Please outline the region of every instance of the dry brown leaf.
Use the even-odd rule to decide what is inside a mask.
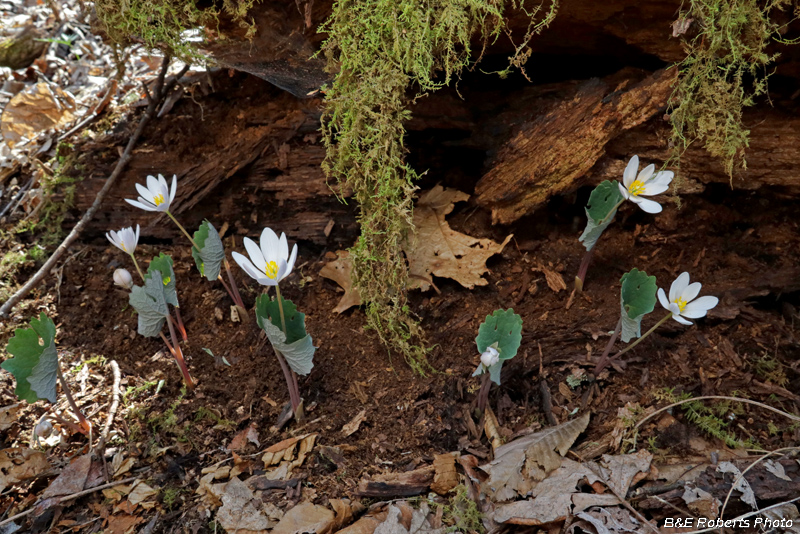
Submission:
[[[440,495],[444,495],[453,489],[458,485],[459,480],[455,465],[455,457],[451,454],[439,454],[434,457],[433,466],[435,470],[434,479],[430,487],[431,490]]]
[[[501,244],[488,239],[479,239],[452,230],[444,218],[452,211],[455,203],[467,200],[469,195],[454,189],[447,189],[437,186],[421,194],[415,206],[413,220],[415,232],[403,246],[409,263],[409,288],[419,288],[425,291],[431,287],[432,275],[454,279],[468,289],[489,284],[481,275],[487,272],[486,261],[493,255],[501,252],[513,235],[509,235]]]
[[[351,525],[335,533],[336,534],[374,534],[377,527],[385,521],[388,516],[388,510],[384,507],[379,510],[371,512],[360,519]]]
[[[252,491],[239,479],[235,477],[225,484],[216,485],[213,489],[218,492],[218,496],[223,506],[217,511],[216,520],[227,532],[241,534],[265,533],[276,524],[266,517],[259,508],[260,499],[256,499]]]
[[[619,495],[626,495],[630,487],[633,483],[637,482],[636,477],[641,473],[649,473],[653,455],[646,450],[642,449],[633,454],[619,455],[603,455],[601,465],[601,472],[605,479],[604,481],[612,491]]]
[[[496,450],[502,445],[503,441],[502,437],[500,434],[499,424],[491,408],[487,405],[484,415],[484,431],[486,435],[491,441],[492,447]]]
[[[525,525],[540,525],[563,520],[572,514],[573,500],[573,495],[579,492],[578,485],[586,482],[590,484],[600,479],[587,467],[570,459],[562,459],[562,465],[534,487],[531,493],[531,499],[500,506],[495,510],[492,516],[495,522]]]
[[[484,485],[485,492],[496,501],[505,501],[513,499],[518,495],[527,496],[538,482],[544,480],[546,475],[560,466],[566,453],[580,434],[588,426],[590,415],[587,411],[581,416],[573,420],[515,440],[496,449],[494,460],[480,468],[490,476]]]
[[[353,520],[353,509],[349,499],[330,499],[329,504],[335,513],[335,517],[330,527],[330,532],[337,532],[345,526],[350,524]]]
[[[366,418],[366,408],[360,412],[349,422],[343,426],[342,431],[345,437],[349,436],[356,432],[359,428],[361,424]]]
[[[119,514],[117,515],[113,515],[108,518],[108,523],[104,531],[107,534],[129,534],[133,532],[136,526],[143,521],[143,518],[136,516],[125,514]]]
[[[272,531],[271,534],[321,534],[329,532],[334,521],[334,513],[325,507],[313,504],[309,502],[303,502],[286,512],[281,520]]]
[[[126,473],[130,471],[135,464],[135,458],[131,457],[125,458],[122,452],[120,451],[113,457],[111,466],[112,472],[114,477],[119,476]]]
[[[353,287],[352,276],[352,272],[353,264],[348,251],[336,251],[337,259],[328,263],[320,270],[319,274],[324,277],[336,282],[345,292],[334,309],[337,313],[341,313],[353,306],[360,306],[362,302],[359,292]]]
[[[140,504],[158,493],[156,490],[143,482],[138,482],[131,490],[128,496],[128,500],[133,504],[136,505]]]
[[[0,492],[4,491],[7,487],[17,483],[34,477],[46,470],[50,467],[45,454],[41,452],[30,449],[22,448],[7,448],[0,451]]]
[[[546,283],[551,290],[557,293],[562,290],[566,290],[567,288],[566,284],[561,275],[557,272],[544,266],[543,264],[540,264],[532,270],[541,272],[545,275]]]
[[[248,442],[256,445],[256,447],[260,447],[260,443],[258,439],[258,435],[253,422],[251,425],[237,434],[228,446],[228,450],[237,451],[242,449],[246,446]]]
[[[16,404],[10,405],[0,408],[0,431],[5,431],[9,428],[15,423],[17,419],[16,415],[20,408],[22,404],[18,403]]]
[[[423,501],[418,509],[412,509],[404,502],[389,505],[387,517],[385,521],[376,527],[373,534],[445,534],[446,528],[433,528],[429,517],[429,510],[427,502]],[[410,518],[407,516],[410,509]]]
[[[57,129],[73,120],[75,111],[75,103],[73,98],[57,86],[42,82],[29,87],[15,95],[6,105],[0,119],[0,133],[7,144],[12,148],[25,139],[33,139],[39,133],[50,128]]]
[[[92,454],[90,453],[73,459],[43,493],[41,500],[68,495],[82,491],[84,489],[91,465],[92,461]]]

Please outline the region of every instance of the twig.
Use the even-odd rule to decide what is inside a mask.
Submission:
[[[112,397],[112,401],[109,409],[107,418],[101,434],[101,441],[104,442],[106,441],[117,410],[119,405],[119,401],[120,397],[119,393],[120,383],[121,380],[119,367],[116,361],[112,360],[109,364],[113,374]]]
[[[75,499],[107,488],[129,483],[139,479],[139,477],[131,477],[129,478],[104,484],[63,497],[59,499],[59,503]],[[35,511],[36,507],[34,507],[25,511],[10,517],[0,522],[0,527],[31,514]]]
[[[135,131],[128,143],[114,170],[98,193],[92,205],[52,255],[32,278],[8,299],[0,309],[0,317],[7,317],[16,304],[44,279],[56,263],[81,233],[84,228],[91,220],[100,207],[105,197],[113,186],[132,156],[132,151],[142,134],[146,125],[154,115],[157,107],[163,95],[168,93],[177,81],[188,69],[188,65],[172,80],[165,86],[164,81],[171,57],[167,54],[164,58],[159,74],[154,98],[150,102]]]
[[[30,189],[34,182],[34,178],[31,178],[27,184],[20,188],[16,194],[0,213],[0,218],[4,216],[8,212],[12,205],[16,208],[25,192]]]
[[[108,88],[104,96],[82,120],[75,125],[68,131],[59,137],[58,141],[62,141],[80,130],[98,117],[104,110],[110,101],[117,89],[117,80],[113,80],[108,84]]]

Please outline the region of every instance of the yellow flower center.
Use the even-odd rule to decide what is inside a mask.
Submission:
[[[274,261],[270,261],[266,263],[265,269],[265,273],[268,278],[272,279],[276,279],[278,272],[278,264]]]
[[[629,188],[629,193],[633,196],[637,196],[645,192],[645,183],[639,180],[633,182]]]
[[[124,243],[120,243],[120,245],[123,251],[127,253],[128,253],[127,249]]]
[[[164,203],[164,196],[161,194],[157,195],[156,194],[153,198],[153,201],[155,205],[155,206],[159,206],[160,204]]]
[[[681,297],[679,297],[674,303],[678,305],[679,309],[679,312],[683,312],[688,303]]]

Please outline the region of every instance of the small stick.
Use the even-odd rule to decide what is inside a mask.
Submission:
[[[109,409],[107,418],[101,434],[101,441],[105,442],[106,441],[117,410],[119,405],[119,392],[121,377],[119,366],[116,361],[112,360],[109,364],[113,374],[112,397],[112,401]]]
[[[100,207],[107,194],[112,188],[131,158],[134,147],[143,133],[145,127],[154,115],[157,107],[163,95],[167,94],[188,69],[188,65],[184,67],[177,77],[165,85],[164,81],[171,58],[168,54],[163,60],[156,87],[155,96],[150,102],[135,131],[131,137],[121,157],[113,171],[97,195],[92,205],[51,256],[33,276],[0,307],[0,317],[7,317],[16,304],[22,299],[47,276],[60,258],[77,238],[92,219]]]

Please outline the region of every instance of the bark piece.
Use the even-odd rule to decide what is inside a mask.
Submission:
[[[407,497],[421,494],[427,491],[434,479],[435,469],[432,465],[404,473],[393,473],[375,476],[373,480],[361,480],[358,486],[357,495],[364,497],[374,497],[387,499],[397,497]]]
[[[489,170],[476,185],[476,203],[492,210],[492,222],[508,224],[533,211],[553,195],[561,194],[575,188],[577,183],[604,154],[606,144],[621,133],[643,123],[665,108],[676,73],[674,69],[663,69],[637,82],[630,73],[623,73],[604,79],[594,79],[581,83],[574,90],[517,126],[508,141],[500,148]]]

